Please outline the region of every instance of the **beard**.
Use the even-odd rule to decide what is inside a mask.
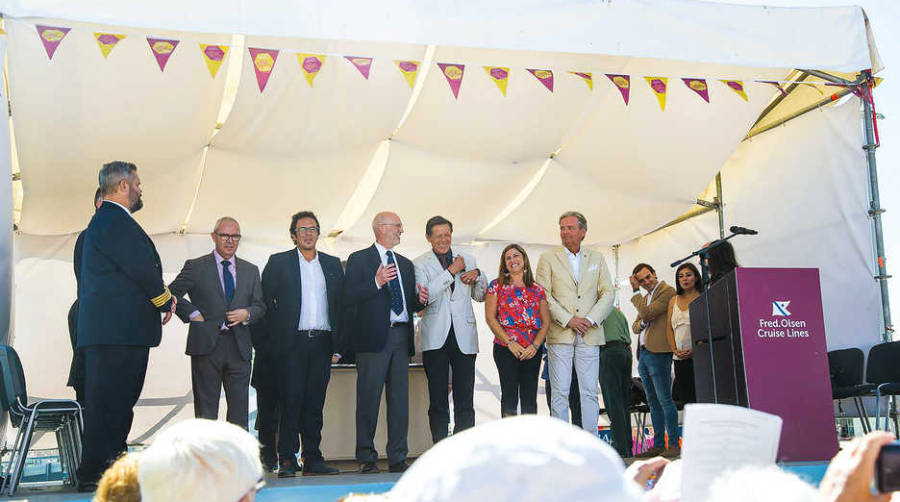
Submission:
[[[130,211],[133,213],[138,211],[143,207],[143,203],[141,198],[139,195],[136,200],[132,201],[130,205]]]

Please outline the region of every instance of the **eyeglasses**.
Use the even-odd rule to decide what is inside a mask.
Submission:
[[[392,226],[403,229],[403,224],[401,223],[380,223],[377,225],[382,226]]]
[[[320,229],[318,226],[313,226],[309,227],[299,227],[295,228],[295,232],[298,233],[319,233]]]
[[[217,236],[227,242],[239,242],[242,236],[241,234],[227,234],[214,232]]]

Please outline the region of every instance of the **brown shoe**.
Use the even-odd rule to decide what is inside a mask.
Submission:
[[[677,444],[668,448],[662,452],[661,456],[672,459],[672,458],[676,458],[680,457],[681,453],[681,448]]]
[[[635,454],[635,458],[642,459],[651,458],[662,455],[665,450],[664,448],[658,447],[651,447],[643,452],[636,455]]]

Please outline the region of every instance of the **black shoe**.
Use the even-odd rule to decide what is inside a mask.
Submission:
[[[275,472],[278,466],[277,459],[273,458],[260,458],[263,466],[264,472]]]
[[[404,473],[408,468],[408,464],[404,461],[399,462],[395,463],[389,465],[389,473]]]
[[[97,488],[97,482],[78,482],[76,485],[77,492],[95,492]]]
[[[360,464],[359,472],[363,474],[373,474],[381,472],[376,463],[374,461],[370,462],[365,462]]]
[[[299,470],[297,464],[295,460],[289,460],[287,461],[281,462],[278,472],[278,478],[294,477]]]
[[[325,462],[320,460],[321,461],[307,462],[304,463],[302,472],[304,476],[327,475],[335,475],[339,473],[339,469],[329,466]]]

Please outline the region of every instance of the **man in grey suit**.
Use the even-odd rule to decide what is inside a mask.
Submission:
[[[452,391],[454,407],[454,433],[473,427],[475,422],[473,401],[474,387],[475,361],[478,350],[477,328],[471,300],[483,302],[487,283],[486,278],[476,266],[475,257],[451,250],[453,226],[451,222],[441,216],[433,216],[426,224],[426,238],[433,248],[414,260],[416,282],[427,287],[429,296],[422,318],[421,340],[424,366],[428,382],[430,403],[428,414],[433,439],[435,443],[447,437],[449,430],[448,386],[452,367]]]
[[[227,408],[226,420],[247,430],[249,409],[249,386],[251,374],[251,337],[248,324],[260,321],[266,310],[262,293],[259,270],[255,265],[235,256],[241,237],[239,224],[233,217],[222,217],[216,223],[211,235],[215,248],[212,253],[187,261],[179,274],[169,287],[173,295],[179,298],[176,314],[181,320],[190,324],[185,354],[190,355],[195,417],[216,420],[218,416],[219,397],[224,386]],[[191,301],[182,298],[186,293]]]

